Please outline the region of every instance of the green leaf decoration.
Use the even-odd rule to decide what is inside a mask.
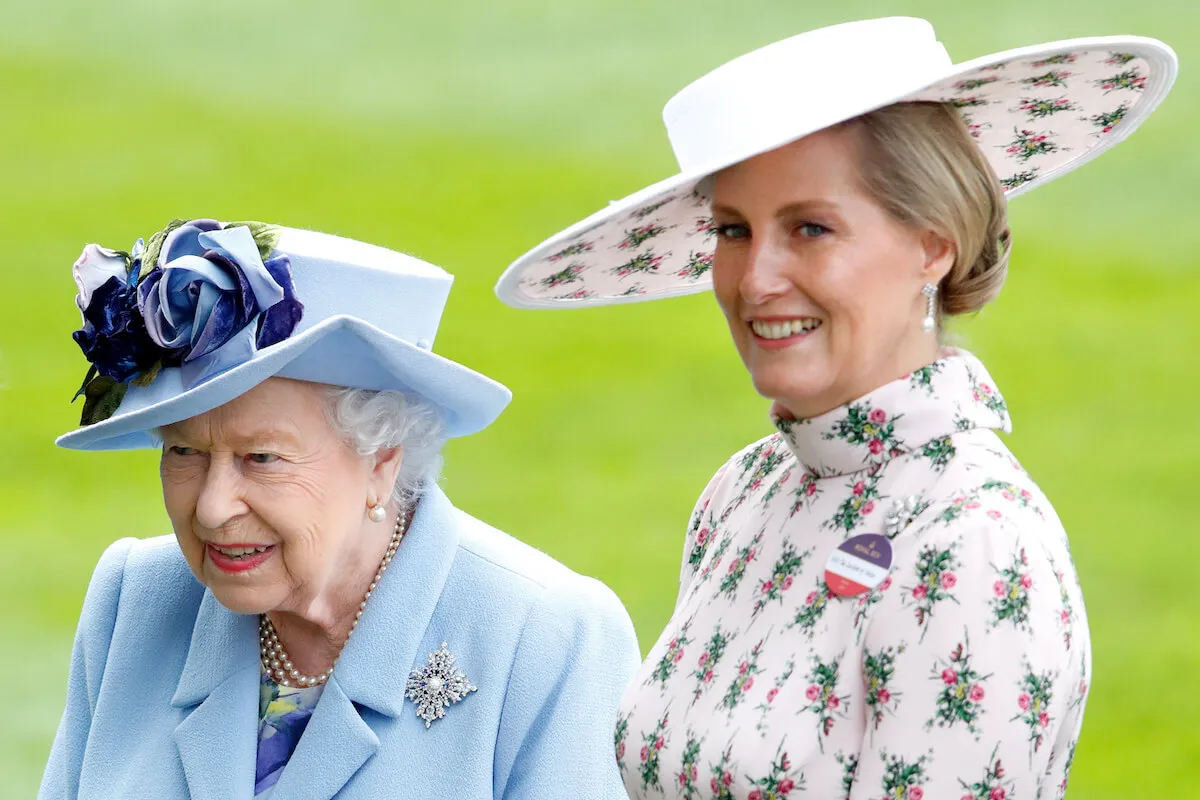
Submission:
[[[128,388],[128,383],[119,383],[107,376],[98,376],[85,387],[84,393],[86,397],[81,416],[81,426],[88,426],[106,420],[114,414],[119,406]]]
[[[281,236],[281,231],[279,227],[272,224],[254,221],[229,222],[225,228],[242,227],[249,228],[260,253],[260,257],[265,261],[278,246]]]
[[[167,236],[174,230],[185,224],[188,220],[174,219],[163,229],[155,233],[148,242],[142,257],[142,263],[139,278],[144,277],[155,268],[162,247]]]
[[[84,395],[88,385],[97,374],[98,373],[98,369],[95,364],[91,364],[89,369],[80,387],[72,398],[71,401],[72,403],[82,395]]]
[[[155,379],[158,375],[163,365],[162,359],[159,359],[143,373],[132,379],[131,383],[136,386],[143,387],[149,386]]]

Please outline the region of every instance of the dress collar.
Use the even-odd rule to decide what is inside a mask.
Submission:
[[[820,416],[803,419],[788,418],[772,414],[773,421],[802,467],[820,477],[849,474],[878,465],[957,432],[978,429],[1012,430],[1006,403],[981,362],[967,351],[950,349],[936,361]]]

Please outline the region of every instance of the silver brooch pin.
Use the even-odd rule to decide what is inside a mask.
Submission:
[[[916,496],[910,495],[901,500],[897,500],[892,506],[885,517],[885,531],[888,538],[893,538],[903,531],[922,510],[920,502]]]
[[[405,696],[415,703],[418,717],[424,720],[428,730],[434,720],[442,718],[445,714],[445,709],[463,699],[477,688],[455,664],[456,658],[447,650],[447,644],[443,642],[440,649],[430,653],[425,668],[411,671],[407,682]]]

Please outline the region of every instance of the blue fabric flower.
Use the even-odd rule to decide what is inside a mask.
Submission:
[[[287,338],[299,321],[302,307],[295,297],[288,258],[283,255],[263,261],[250,230],[245,227],[225,228],[215,220],[195,220],[173,230],[165,239],[155,266],[138,285],[138,300],[150,337],[162,348],[178,354],[183,364],[212,354],[263,316],[253,333],[254,347],[263,348]]]
[[[149,337],[138,307],[136,289],[131,280],[135,280],[140,264],[141,243],[139,239],[131,256],[89,244],[74,265],[73,272],[79,291],[76,301],[82,315],[83,327],[73,333],[73,338],[99,374],[123,383],[137,377],[159,360],[162,355]]]

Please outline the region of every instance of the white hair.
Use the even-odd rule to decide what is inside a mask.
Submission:
[[[421,396],[400,391],[334,387],[327,393],[327,415],[333,430],[345,439],[360,455],[369,456],[384,448],[403,447],[402,463],[391,498],[403,507],[413,503],[429,485],[435,485],[440,476],[443,461],[441,451],[445,441],[443,413],[439,407]]]

